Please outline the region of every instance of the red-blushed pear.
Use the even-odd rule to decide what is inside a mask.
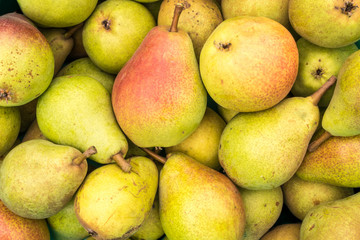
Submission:
[[[206,91],[201,80],[192,42],[188,34],[177,27],[178,19],[182,9],[182,5],[176,5],[172,27],[164,26],[156,26],[149,32],[135,53],[119,73],[115,80],[112,93],[112,105],[119,125],[132,142],[141,147],[168,147],[178,144],[191,134],[199,125],[205,113],[207,101]]]

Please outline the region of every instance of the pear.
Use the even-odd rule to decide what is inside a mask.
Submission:
[[[115,76],[106,72],[103,71],[99,68],[92,62],[90,58],[86,57],[78,59],[77,59],[69,63],[60,70],[56,76],[72,75],[75,74],[86,75],[93,78],[97,80],[105,87],[107,91],[111,94],[113,85],[115,78]]]
[[[264,235],[260,240],[299,240],[300,236],[300,231],[301,223],[287,223],[289,224],[284,224],[276,226],[276,227]]]
[[[44,219],[39,220],[37,219],[27,219],[19,216],[15,214],[11,211],[4,205],[2,201],[0,201],[0,238],[5,240],[9,239],[30,240],[50,240],[50,235],[48,227]]]
[[[173,23],[171,27],[163,26],[156,26],[147,35],[133,56],[121,70],[115,80],[112,93],[112,104],[118,123],[124,132],[134,144],[140,147],[170,147],[178,144],[193,133],[199,125],[206,111],[207,97],[206,91],[202,83],[192,43],[188,34],[177,27],[177,23],[183,6],[177,5]]]
[[[34,1],[30,0],[17,0],[21,10],[26,16],[39,25],[43,27],[50,27],[61,28],[73,26],[78,24],[86,20],[90,15],[93,11],[97,4],[98,0],[76,0],[78,1],[65,0],[57,1],[55,4],[53,1],[49,0]]]
[[[149,159],[145,157],[134,157],[130,159],[132,167],[131,173],[124,173],[118,165],[114,164],[105,165],[98,168],[93,171],[88,175],[75,197],[75,212],[80,222],[95,239],[125,239],[136,232],[149,214],[153,204],[158,185],[158,171],[156,165]]]
[[[218,112],[225,121],[227,123],[238,113],[240,112],[234,110],[228,109],[225,108],[220,105],[216,104],[216,107]]]
[[[18,106],[23,105],[31,101],[43,93],[49,85],[54,75],[54,58],[49,44],[41,32],[35,27],[27,21],[22,19],[22,17],[15,17],[21,14],[15,13],[10,13],[0,16],[0,54],[0,106]]]
[[[0,169],[0,182],[1,200],[11,211],[20,216],[33,219],[42,219],[47,218],[55,214],[63,208],[70,200],[84,179],[87,171],[87,165],[86,158],[95,153],[96,149],[90,148],[83,153],[73,147],[62,145],[58,145],[46,140],[36,139],[19,144],[7,154]]]
[[[246,220],[245,231],[242,240],[258,240],[262,236],[275,224],[279,217],[281,213],[283,205],[283,193],[280,186],[274,189],[266,190],[255,190],[239,189],[241,195],[243,200],[245,210]]]
[[[74,45],[68,57],[68,60],[74,60],[76,59],[88,57],[88,56],[85,49],[83,45],[82,35],[83,29],[83,24],[81,24],[81,27],[76,30],[73,34],[72,37],[74,40]]]
[[[344,198],[354,194],[354,190],[351,188],[339,187],[323,183],[313,182],[303,180],[297,176],[295,174],[291,179],[282,185],[286,207],[287,206],[291,213],[299,219],[303,220],[308,211],[313,207],[322,203],[328,202]]]
[[[46,138],[55,143],[68,145],[84,151],[90,146],[95,146],[98,152],[89,158],[101,164],[110,163],[126,155],[128,148],[127,140],[118,125],[111,107],[111,102],[110,95],[103,85],[93,78],[83,75],[65,75],[67,76],[56,77],[51,85],[45,93],[39,98],[37,108],[37,120],[40,130]]]
[[[311,209],[305,217],[301,225],[300,234],[300,240],[321,240],[356,239],[360,239],[360,221],[359,217],[360,211],[360,193],[358,193],[343,199],[321,204]]]
[[[4,154],[6,152],[12,147],[16,140],[19,134],[21,123],[21,119],[20,112],[18,107],[2,107],[0,105],[0,140],[1,138],[0,145],[0,156]]]
[[[180,143],[176,145],[171,147],[165,148],[166,153],[177,152],[182,152],[205,165],[214,169],[218,171],[221,167],[218,158],[218,146],[222,132],[226,125],[224,121],[215,111],[208,107],[203,118],[198,127],[190,136]]]
[[[40,129],[37,122],[37,119],[35,119],[29,127],[25,133],[22,139],[22,143],[23,142],[34,139],[42,139],[47,140],[47,139],[43,134]]]
[[[174,7],[174,5],[180,3],[184,5],[184,9],[182,14],[179,19],[178,28],[188,33],[193,43],[195,54],[198,60],[203,46],[205,42],[210,35],[213,31],[223,20],[221,12],[217,5],[215,0],[199,0],[195,1],[185,0],[168,0],[166,1],[162,1],[158,15],[158,25],[169,26],[171,25]]]
[[[290,91],[292,86],[295,81],[298,69],[298,50],[294,39],[289,31],[279,23],[266,17],[240,16],[225,20],[219,24],[206,41],[201,52],[200,59],[200,69],[202,80],[210,97],[218,104],[225,108],[240,112],[253,112],[267,109],[275,105],[285,98]]]
[[[271,189],[279,186],[283,184],[293,176],[300,165],[306,153],[309,142],[317,127],[319,122],[319,110],[317,103],[325,91],[336,81],[336,77],[331,77],[319,90],[309,97],[293,97],[285,99],[275,106],[269,109],[263,111],[248,113],[238,113],[226,126],[221,137],[219,147],[219,160],[227,175],[240,187],[252,190]]]
[[[166,235],[169,239],[183,240],[194,239],[202,239],[206,240],[219,239],[227,240],[232,239],[240,240],[244,232],[245,222],[245,218],[244,205],[240,193],[234,184],[224,175],[200,163],[183,153],[175,152],[169,155],[160,173],[159,191],[160,207],[160,217],[163,228]]]
[[[306,154],[302,163],[296,173],[301,178],[305,180],[310,181],[325,183],[337,186],[348,187],[360,187],[360,166],[359,168],[360,161],[359,157],[360,151],[360,134],[352,137],[332,137],[324,142],[314,151]]]
[[[25,132],[29,128],[32,123],[36,118],[36,114],[37,98],[35,98],[35,99],[25,104],[18,107],[20,111],[21,121],[20,131],[21,133]]]
[[[158,15],[162,1],[160,0],[156,0],[158,1],[148,2],[143,2],[142,4],[150,11],[154,18],[157,24]]]
[[[83,45],[86,52],[95,65],[107,72],[111,74],[117,74],[134,53],[146,35],[155,25],[155,21],[149,10],[140,3],[128,0],[107,0],[99,4],[89,18],[85,22],[82,35],[83,39]]]
[[[295,31],[302,37],[316,45],[328,48],[334,48],[343,47],[354,43],[360,39],[360,27],[359,23],[360,19],[360,12],[359,8],[360,4],[359,0],[309,0],[289,0],[289,20]]]
[[[55,240],[81,240],[90,235],[88,233],[85,229],[80,223],[76,216],[74,206],[74,198],[72,198],[61,210],[47,219],[47,221],[52,232]]]

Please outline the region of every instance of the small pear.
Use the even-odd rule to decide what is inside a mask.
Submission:
[[[299,240],[300,238],[300,231],[301,223],[291,223],[287,224],[284,224],[276,226],[276,227],[264,235],[260,240]]]
[[[15,142],[19,134],[21,123],[21,118],[19,108],[15,107],[1,107],[0,105],[0,140],[1,138],[0,145],[0,156],[1,156],[11,148]]]
[[[322,203],[328,202],[344,198],[354,194],[354,190],[350,188],[339,187],[327,184],[302,180],[302,179],[295,175],[288,181],[282,185],[284,196],[285,203],[291,213],[299,219],[303,220],[308,211],[313,207]]]
[[[19,144],[8,153],[3,161],[0,170],[0,184],[1,200],[11,211],[20,216],[33,219],[45,219],[55,214],[63,208],[70,200],[84,179],[87,171],[87,165],[86,158],[97,151],[93,148],[89,148],[86,152],[82,153],[78,150],[72,147],[63,145],[58,145],[46,140],[36,139]]]
[[[130,173],[125,173],[117,164],[110,164],[99,167],[90,173],[85,180],[75,197],[75,212],[80,222],[95,239],[125,239],[136,232],[149,214],[153,204],[158,185],[158,171],[156,165],[149,159],[145,157],[134,157],[129,159],[132,169]]]

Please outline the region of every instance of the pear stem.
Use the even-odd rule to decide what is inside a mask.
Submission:
[[[177,32],[178,30],[178,28],[177,27],[180,16],[181,13],[184,8],[183,4],[179,3],[175,6],[174,14],[172,22],[170,29],[170,32]]]
[[[319,138],[315,140],[311,143],[309,144],[308,149],[309,152],[313,152],[324,142],[332,136],[328,131],[323,131],[325,132],[321,134]]]
[[[166,158],[161,156],[146,148],[140,148],[153,158],[159,162],[163,164],[165,164],[166,160],[167,160]]]
[[[131,166],[129,161],[125,160],[122,153],[118,153],[114,155],[113,154],[112,158],[120,167],[125,173],[130,173],[132,167]]]
[[[331,76],[319,89],[310,96],[314,105],[317,106],[321,98],[326,91],[335,83],[337,79],[336,76]]]
[[[64,35],[64,38],[67,39],[71,38],[74,33],[80,28],[82,27],[84,23],[83,22],[79,24],[77,25],[76,25],[68,30]]]
[[[96,146],[92,146],[90,147],[84,152],[83,153],[72,160],[72,163],[76,165],[80,165],[84,160],[88,158],[92,155],[97,153],[97,151],[95,147]]]

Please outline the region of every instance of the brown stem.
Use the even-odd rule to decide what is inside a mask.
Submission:
[[[170,32],[177,32],[178,30],[178,28],[177,27],[180,16],[181,13],[184,8],[183,4],[181,3],[177,3],[175,7],[174,14],[172,22],[170,29]]]
[[[131,166],[129,161],[125,160],[122,153],[118,153],[114,155],[113,154],[112,158],[120,167],[124,172],[129,173],[130,173],[132,167]]]
[[[310,143],[308,147],[308,151],[311,152],[315,151],[320,145],[332,136],[328,131],[323,131],[325,132],[321,134],[319,138],[315,140],[311,143]]]
[[[82,27],[84,23],[83,22],[81,23],[77,25],[76,25],[68,30],[64,35],[65,40],[66,39],[69,39],[78,29]]]
[[[96,146],[92,146],[90,147],[84,152],[83,153],[72,160],[72,163],[76,165],[80,165],[84,160],[88,158],[92,155],[97,153],[97,151],[95,147]]]
[[[165,164],[165,163],[167,159],[161,156],[146,148],[140,148],[152,157],[159,162],[163,164]]]
[[[310,96],[312,99],[313,104],[316,106],[325,92],[335,83],[337,79],[336,76],[331,76],[319,89]]]

